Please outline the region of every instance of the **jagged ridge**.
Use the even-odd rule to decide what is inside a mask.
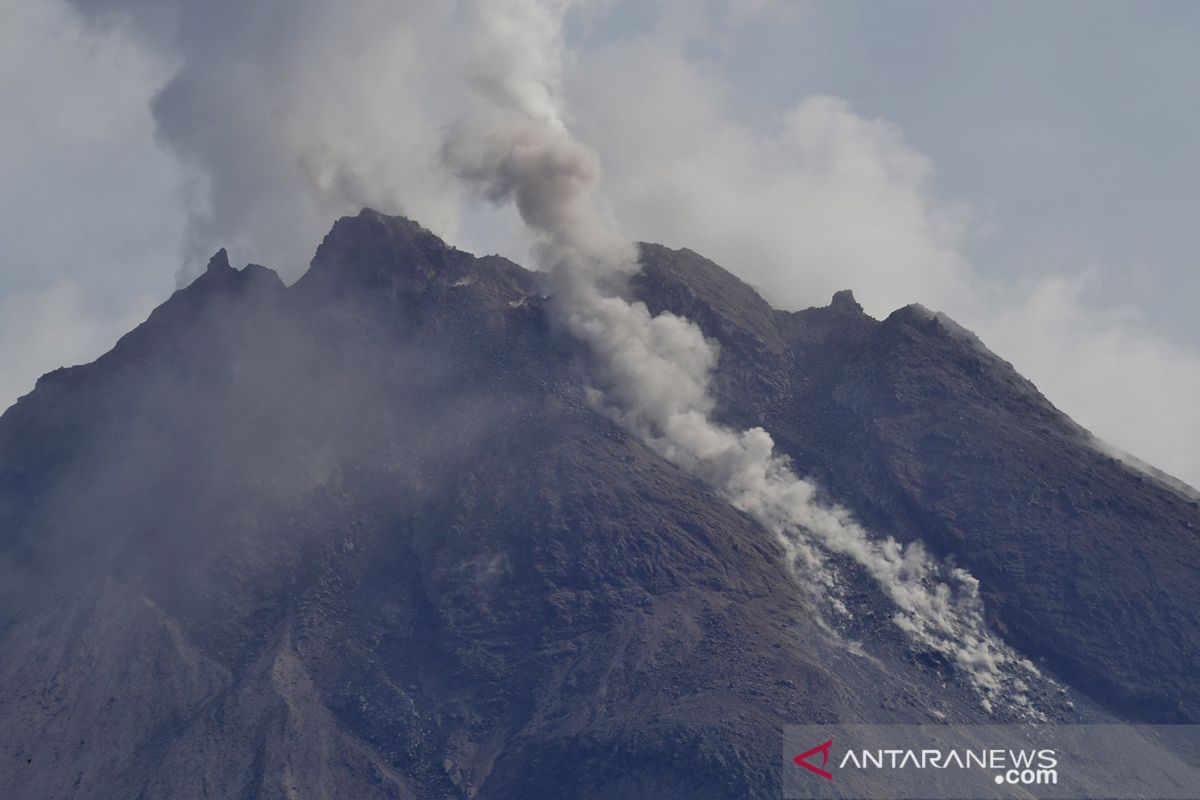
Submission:
[[[0,418],[0,653],[4,796],[285,796],[292,791],[361,796],[755,797],[778,794],[778,728],[794,721],[990,720],[946,665],[912,649],[887,625],[888,607],[865,585],[858,589],[868,613],[853,632],[878,662],[854,657],[815,625],[769,537],[592,409],[584,396],[588,357],[557,329],[535,275],[500,257],[473,258],[410,221],[368,211],[335,224],[306,275],[291,288],[262,266],[235,270],[224,255],[95,363],[53,372]],[[629,288],[653,309],[686,314],[723,348],[714,388],[723,422],[765,426],[796,463],[874,530],[925,540],[981,577],[996,629],[1047,668],[1117,712],[1137,719],[1196,719],[1197,505],[1094,452],[1075,427],[1008,366],[915,306],[876,322],[845,292],[827,308],[777,312],[736,277],[692,252],[642,245],[643,270]],[[1075,712],[1049,695],[1037,700],[1059,719],[1104,716],[1079,695]]]

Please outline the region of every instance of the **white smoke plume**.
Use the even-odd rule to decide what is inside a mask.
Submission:
[[[1193,342],[1164,335],[1159,316],[1128,292],[1125,301],[1102,300],[1107,282],[1130,280],[1137,270],[1115,270],[1116,263],[1083,266],[1100,243],[1085,239],[1073,242],[1073,252],[1048,258],[1031,252],[1020,270],[969,262],[965,253],[993,237],[998,241],[1023,235],[1004,215],[993,218],[986,199],[963,205],[948,202],[936,188],[936,166],[894,122],[872,116],[870,104],[855,109],[846,98],[814,95],[769,106],[769,114],[747,118],[735,88],[721,63],[688,54],[686,45],[669,41],[678,24],[667,24],[579,49],[567,64],[564,86],[575,107],[573,125],[605,156],[604,200],[612,206],[623,232],[634,238],[693,248],[719,263],[732,266],[775,307],[793,309],[825,304],[834,291],[851,287],[867,313],[880,318],[916,300],[947,313],[981,335],[990,349],[1011,363],[1060,408],[1097,435],[1196,486],[1200,486],[1200,414],[1200,352]],[[1153,288],[1156,268],[1135,285]]]
[[[1020,697],[1019,672],[1033,669],[986,632],[977,584],[968,573],[939,564],[919,545],[871,537],[844,509],[819,502],[815,485],[796,476],[765,430],[736,431],[713,422],[709,382],[720,353],[692,322],[670,314],[651,315],[645,305],[622,298],[623,279],[637,269],[636,250],[607,220],[594,198],[601,173],[598,155],[574,137],[562,89],[565,15],[577,4],[568,0],[479,0],[464,7],[395,0],[340,4],[311,0],[290,3],[115,0],[72,0],[89,18],[128,18],[146,40],[179,62],[177,71],[152,102],[160,138],[207,182],[192,213],[193,258],[228,243],[236,260],[263,260],[291,275],[331,217],[366,205],[409,214],[454,237],[460,206],[456,187],[465,181],[497,204],[513,203],[534,241],[535,260],[552,278],[555,306],[565,328],[592,351],[595,402],[662,456],[700,478],[780,540],[801,584],[839,610],[837,559],[850,559],[875,580],[896,607],[895,622],[908,636],[959,665],[988,699]]]
[[[331,219],[369,207],[412,216],[454,237],[460,212],[456,184],[439,164],[440,129],[458,103],[455,82],[442,79],[455,73],[454,11],[448,4],[401,0],[358,0],[352,3],[305,0],[283,3],[254,0],[159,0],[69,0],[91,22],[126,29],[175,70],[150,103],[159,139],[192,172],[185,271],[201,269],[213,251],[225,245],[236,262],[255,261],[272,265],[287,277],[299,277]]]
[[[636,269],[633,249],[605,223],[592,198],[600,175],[597,157],[569,133],[559,96],[562,22],[568,3],[530,0],[483,0],[478,9],[475,74],[488,76],[475,84],[484,103],[470,127],[461,127],[446,144],[446,160],[459,176],[479,186],[491,201],[513,201],[535,238],[540,265],[555,279],[556,305],[569,331],[588,345],[595,358],[596,402],[667,459],[696,475],[778,537],[802,577],[835,593],[837,580],[824,559],[827,552],[850,557],[877,581],[898,608],[893,621],[916,641],[943,654],[966,671],[983,695],[985,705],[1010,688],[1009,701],[1021,702],[1021,682],[1011,672],[1034,669],[987,633],[976,580],[963,570],[940,566],[919,543],[902,546],[892,538],[874,539],[840,507],[819,503],[815,485],[796,476],[762,428],[739,432],[713,422],[709,378],[720,354],[694,323],[667,312],[653,317],[643,303],[626,301],[614,290],[620,277]]]

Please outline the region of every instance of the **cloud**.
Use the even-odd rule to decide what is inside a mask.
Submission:
[[[976,332],[1038,385],[1043,393],[1097,436],[1195,487],[1200,485],[1200,414],[1200,354],[1158,335],[1134,307],[1098,307],[1087,302],[1088,286],[1096,280],[1094,274],[1084,271],[1044,277],[1025,290],[1017,290],[1012,302],[994,303],[986,309],[976,307],[971,315],[977,322]]]
[[[85,15],[99,25],[126,24],[136,30],[147,45],[178,66],[151,102],[160,140],[190,169],[195,186],[186,255],[189,272],[199,267],[216,248],[226,244],[235,260],[266,263],[295,278],[302,272],[331,219],[369,205],[385,212],[408,214],[451,237],[457,235],[458,199],[454,183],[439,165],[440,130],[456,100],[455,84],[442,78],[456,72],[453,10],[440,4],[379,0],[342,4],[305,0],[284,4],[227,1],[204,3],[181,0],[152,5],[134,0],[72,0]]]
[[[915,300],[947,312],[978,332],[1065,410],[1102,437],[1194,483],[1200,483],[1200,434],[1193,423],[1200,355],[1155,333],[1150,321],[1116,313],[1074,290],[1076,263],[1044,265],[1042,283],[985,282],[963,256],[978,232],[964,208],[942,202],[931,190],[933,165],[893,124],[834,96],[814,95],[749,119],[701,42],[722,39],[743,22],[782,14],[817,25],[812,15],[775,2],[726,2],[703,8],[671,1],[658,5],[659,28],[568,43],[559,24],[568,4],[552,3],[553,15],[532,25],[506,25],[507,13],[493,15],[493,57],[466,64],[466,6],[372,0],[348,5],[309,0],[293,3],[71,0],[92,25],[83,29],[59,1],[13,0],[2,36],[3,90],[11,110],[1,121],[0,173],[9,187],[0,221],[0,275],[10,292],[44,292],[56,276],[76,282],[97,319],[123,317],[144,288],[166,291],[182,228],[188,271],[228,244],[236,261],[264,261],[290,277],[299,274],[331,218],[367,205],[412,215],[465,247],[515,250],[529,242],[510,217],[467,199],[442,164],[445,127],[462,118],[468,84],[496,91],[495,72],[477,68],[504,59],[514,102],[554,109],[604,161],[596,211],[632,237],[692,247],[732,268],[784,308],[824,303],[835,290],[849,287],[876,316]],[[188,168],[190,190],[181,193],[179,169],[149,144],[152,133]],[[582,6],[595,26],[606,8]],[[560,59],[570,67],[565,76],[553,74]]]
[[[98,30],[84,25],[71,8],[56,0],[13,0],[5,4],[5,24],[0,27],[0,96],[4,97],[4,113],[0,115],[0,221],[0,411],[32,388],[37,377],[50,369],[91,360],[112,345],[120,334],[145,317],[153,298],[163,298],[170,291],[184,217],[178,209],[179,172],[171,158],[157,150],[147,101],[161,77],[161,64],[133,45],[122,27]]]
[[[869,312],[879,317],[914,301],[944,311],[980,334],[987,345],[1037,384],[1050,399],[1100,437],[1193,484],[1200,483],[1200,426],[1192,409],[1200,406],[1200,352],[1168,341],[1136,314],[1089,303],[1080,273],[1069,265],[1052,265],[1037,282],[983,279],[962,254],[975,231],[969,209],[940,201],[931,188],[932,163],[907,142],[898,126],[857,113],[844,99],[813,95],[773,117],[767,125],[752,125],[734,116],[727,86],[700,61],[687,57],[685,45],[664,48],[655,36],[607,44],[582,54],[566,82],[581,131],[605,157],[604,193],[623,230],[635,237],[699,250],[754,284],[776,307],[793,308],[826,304],[834,291],[850,287]]]
[[[74,0],[100,26],[129,25],[172,69],[151,104],[159,138],[190,170],[199,188],[190,211],[188,248],[194,262],[225,243],[239,260],[263,261],[297,275],[330,218],[365,205],[413,215],[454,239],[464,207],[458,178],[494,202],[511,202],[519,212],[539,263],[556,278],[561,322],[594,354],[595,402],[666,458],[699,476],[778,537],[810,584],[834,592],[828,553],[849,556],[879,583],[897,607],[896,623],[916,640],[955,659],[988,695],[1002,689],[1022,662],[984,630],[976,583],[965,573],[934,562],[917,543],[904,548],[886,536],[870,536],[843,509],[818,503],[816,486],[794,475],[764,430],[735,431],[712,423],[708,379],[718,353],[691,322],[623,300],[612,288],[632,266],[628,238],[661,240],[702,250],[757,284],[780,306],[825,303],[834,290],[850,286],[877,315],[915,300],[940,308],[981,332],[993,347],[1044,384],[1037,370],[1058,370],[1062,396],[1125,391],[1129,373],[1104,373],[1104,358],[1118,351],[1126,362],[1180,358],[1148,334],[1128,330],[1048,283],[1014,300],[1004,314],[995,311],[996,297],[961,255],[971,222],[963,210],[941,203],[930,190],[931,161],[908,144],[897,126],[861,113],[836,96],[811,95],[757,127],[735,118],[720,80],[687,53],[687,38],[649,36],[574,54],[578,66],[563,78],[565,1],[491,0],[463,9],[423,3],[370,0],[351,5],[304,0],[288,4]],[[44,319],[83,320],[81,298],[68,286],[30,304]],[[1147,392],[1194,396],[1195,387],[1143,372]],[[54,347],[67,353],[84,337],[67,323]],[[1096,403],[1097,433],[1125,408]],[[1061,334],[1069,325],[1086,343]],[[1153,462],[1158,455],[1125,445]],[[1058,332],[1061,348],[1044,344]]]
[[[733,268],[782,306],[797,307],[826,303],[834,291],[852,286],[870,311],[885,313],[921,297],[936,305],[964,283],[968,268],[958,251],[964,228],[961,215],[931,202],[925,187],[932,167],[928,159],[907,146],[899,129],[887,122],[862,118],[838,97],[812,96],[776,117],[770,130],[756,130],[731,118],[720,80],[677,52],[666,51],[649,40],[615,44],[581,60],[570,84],[581,128],[605,157],[605,191],[622,226],[636,237],[695,249]]]
[[[713,422],[709,384],[719,351],[692,321],[667,313],[651,315],[644,303],[628,301],[619,291],[619,280],[635,269],[633,248],[607,222],[594,201],[600,171],[596,155],[571,135],[559,97],[561,37],[553,32],[562,24],[565,4],[518,0],[484,0],[479,6],[472,73],[490,76],[476,84],[481,105],[471,114],[472,124],[455,131],[444,150],[450,168],[496,203],[513,202],[536,243],[535,252],[557,287],[550,305],[568,331],[590,349],[594,364],[593,402],[666,459],[702,479],[731,504],[754,517],[781,545],[805,592],[823,608],[847,612],[839,592],[839,572],[826,555],[850,556],[896,605],[895,624],[921,646],[941,653],[960,666],[978,689],[984,706],[1003,694],[1015,708],[1022,705],[1015,674],[1033,674],[1033,668],[987,631],[976,580],[964,571],[936,562],[918,542],[902,546],[890,536],[871,536],[843,508],[818,501],[816,485],[797,476],[761,427],[740,432]],[[822,98],[811,108],[798,109],[797,135],[816,151],[840,150],[841,134],[859,124],[838,102]],[[836,158],[827,164],[848,178],[862,173],[877,183],[874,165]],[[906,174],[923,166],[915,158],[885,165]],[[513,27],[527,35],[510,36]]]

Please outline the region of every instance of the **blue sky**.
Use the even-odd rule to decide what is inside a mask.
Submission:
[[[1132,300],[1146,310],[1149,323],[1195,343],[1194,297],[1200,296],[1200,225],[1193,224],[1200,209],[1200,160],[1196,154],[1200,122],[1200,82],[1196,81],[1200,17],[1194,3],[1089,3],[831,3],[807,5],[782,24],[765,18],[743,29],[713,54],[736,87],[737,113],[751,120],[767,118],[773,108],[816,92],[846,97],[859,112],[897,122],[914,148],[932,157],[937,194],[969,203],[989,230],[970,241],[967,253],[982,272],[1034,276],[1049,269],[1095,265],[1104,276],[1097,299],[1109,302]]]
[[[595,147],[605,171],[601,201],[628,235],[701,250],[749,280],[781,307],[824,303],[836,288],[852,288],[876,316],[911,301],[947,310],[1035,381],[1050,398],[1102,437],[1195,483],[1200,478],[1200,326],[1194,308],[1200,289],[1200,157],[1200,7],[1193,3],[1023,2],[926,3],[622,2],[580,3],[568,17],[562,92],[577,136]],[[491,210],[438,171],[436,151],[444,126],[456,122],[459,65],[453,56],[455,12],[414,11],[403,3],[295,3],[285,24],[259,24],[280,8],[268,3],[164,3],[151,20],[133,0],[8,0],[0,49],[0,405],[29,390],[38,373],[96,356],[168,294],[207,253],[228,244],[235,260],[266,262],[293,280],[333,218],[363,204],[411,214],[463,246],[525,258],[527,243],[512,214]]]

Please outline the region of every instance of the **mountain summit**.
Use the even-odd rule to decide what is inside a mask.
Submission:
[[[906,640],[890,622],[894,608],[871,581],[850,582],[854,616],[834,628],[822,623],[772,537],[694,478],[661,458],[588,401],[588,355],[560,329],[539,277],[507,259],[458,251],[415,222],[367,210],[336,222],[304,276],[289,288],[267,267],[232,268],[223,252],[95,363],[50,372],[0,420],[0,797],[715,798],[778,796],[780,729],[799,722],[1001,722],[1017,718],[1015,709],[985,704],[952,664]],[[844,290],[826,307],[779,312],[727,270],[693,252],[644,243],[628,292],[651,310],[687,316],[721,347],[713,385],[718,420],[738,428],[763,427],[794,466],[876,533],[924,545],[979,578],[989,627],[1038,668],[1024,699],[1044,720],[1200,721],[1200,506],[1190,494],[1106,456],[1029,382],[954,322],[914,304],[876,321]]]

